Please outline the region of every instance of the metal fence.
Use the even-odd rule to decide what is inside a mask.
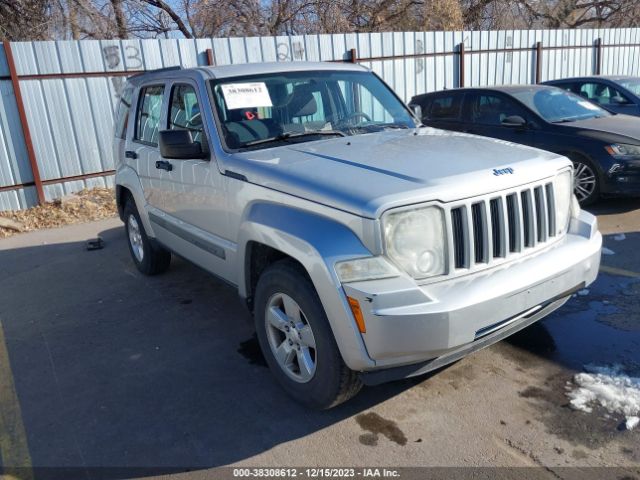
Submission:
[[[640,66],[640,28],[612,29],[443,32],[405,32],[204,39],[5,42],[0,53],[0,210],[26,208],[86,187],[112,185],[114,163],[111,146],[113,116],[119,93],[127,75],[147,70],[177,65],[184,66],[275,61],[349,61],[362,63],[380,75],[406,100],[419,93],[454,87],[536,82],[563,77],[601,73],[638,75]]]

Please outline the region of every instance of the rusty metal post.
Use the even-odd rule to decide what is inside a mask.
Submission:
[[[596,53],[595,51],[596,56],[595,61],[595,73],[596,75],[600,75],[602,70],[602,42],[601,38],[597,38],[595,41]]]
[[[458,77],[459,82],[458,84],[461,88],[465,86],[465,47],[464,42],[461,42],[458,47],[459,61],[459,79]]]
[[[215,61],[213,51],[211,48],[207,48],[209,49],[206,49],[207,63],[207,65],[211,66],[215,66]]]
[[[350,51],[350,56],[349,58],[351,63],[356,63],[357,61],[357,52],[356,48],[351,48]]]
[[[541,83],[542,79],[542,53],[543,49],[542,42],[536,42],[536,63],[535,78],[536,84]]]
[[[9,41],[3,41],[3,45],[8,66],[13,89],[18,111],[26,148],[30,164],[39,204],[45,203],[45,197],[36,156],[25,110],[14,59],[10,43]]]

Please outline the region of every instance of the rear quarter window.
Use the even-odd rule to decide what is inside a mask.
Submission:
[[[121,95],[118,103],[114,133],[115,133],[115,137],[123,139],[126,137],[129,115],[130,114],[133,89],[132,87],[125,87]]]

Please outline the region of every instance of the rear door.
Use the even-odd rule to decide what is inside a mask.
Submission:
[[[507,95],[495,92],[483,92],[479,91],[467,94],[464,101],[463,116],[465,120],[465,131],[475,134],[532,146],[536,146],[536,127],[535,120],[529,111]],[[504,126],[503,121],[510,116],[518,116],[525,120],[527,126],[521,127]]]
[[[423,123],[430,126],[447,130],[462,131],[466,128],[461,119],[462,106],[465,93],[461,91],[452,91],[450,92],[441,92],[432,96],[428,97],[428,102],[425,101],[422,113],[423,117]]]
[[[158,144],[158,137],[163,114],[163,107],[165,92],[165,84],[157,83],[141,86],[138,91],[135,116],[133,117],[135,121],[132,137],[126,141],[125,161],[136,170],[140,179],[147,204],[160,210],[163,205],[162,172],[156,168],[156,161],[160,160]]]

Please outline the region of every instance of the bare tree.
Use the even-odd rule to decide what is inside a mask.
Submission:
[[[193,34],[184,22],[180,16],[166,1],[162,0],[140,0],[149,5],[158,9],[165,14],[174,22],[177,29],[187,38],[193,38]]]
[[[538,28],[620,27],[636,25],[640,19],[640,0],[223,0],[0,0],[0,37],[13,40],[32,40],[53,38],[96,39],[141,37],[181,37],[185,38],[323,33],[430,30]]]
[[[0,39],[5,40],[43,40],[51,37],[52,20],[51,16],[52,4],[51,2],[39,0],[0,0]]]

